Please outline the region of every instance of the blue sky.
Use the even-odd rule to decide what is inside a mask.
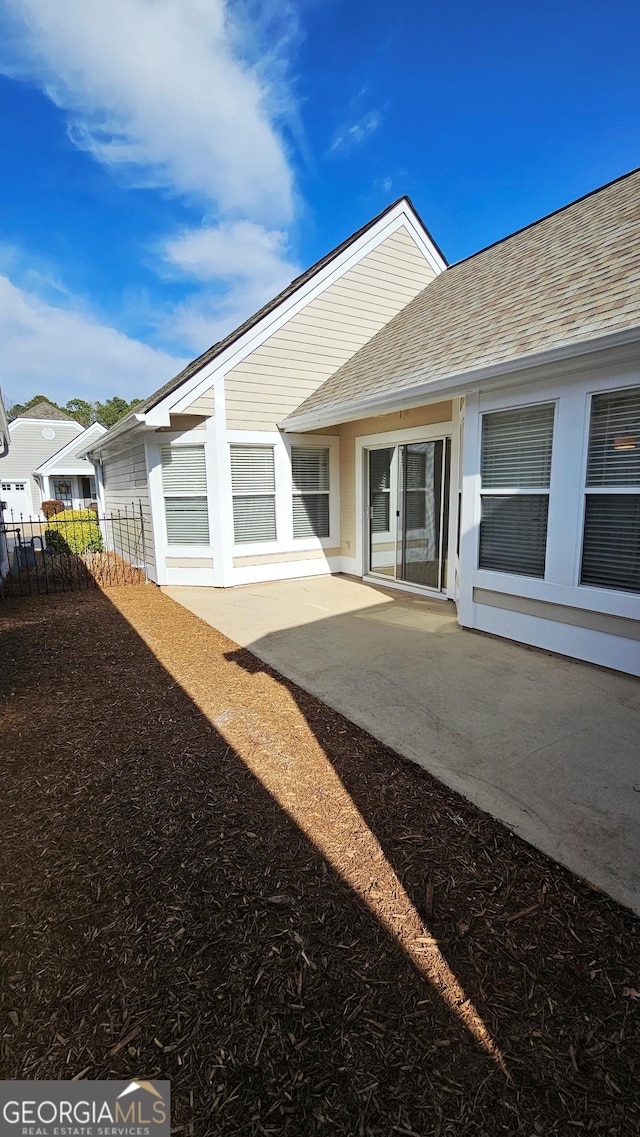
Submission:
[[[423,0],[265,0],[0,0],[0,342],[2,346],[0,381],[7,404],[43,390],[55,399],[144,396],[233,327],[299,273],[400,195],[408,193],[449,261],[455,261],[640,164],[640,83],[637,61],[640,21],[638,3],[544,0],[528,5],[500,1],[432,3]]]

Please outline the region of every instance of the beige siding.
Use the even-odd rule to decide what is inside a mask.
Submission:
[[[70,421],[56,420],[47,421],[25,420],[12,426],[10,433],[10,450],[8,455],[0,461],[0,481],[30,481],[34,511],[38,512],[41,504],[41,494],[39,484],[32,474],[35,469],[78,436],[82,429],[79,425]],[[46,427],[55,431],[55,438],[51,440],[43,438],[42,432]]]
[[[402,227],[390,236],[276,332],[227,375],[225,382],[227,424],[230,429],[275,429],[276,423],[295,409],[434,278],[434,273],[407,230]]]
[[[442,422],[450,422],[452,417],[452,404],[450,400],[428,406],[410,409],[386,415],[353,421],[331,429],[340,436],[340,458],[341,552],[343,556],[354,557],[356,548],[355,540],[356,526],[355,510],[356,490],[356,470],[355,466],[356,446],[356,438],[412,428]]]
[[[207,417],[213,416],[215,412],[214,390],[212,388],[198,397],[183,413],[187,415],[203,415]]]
[[[340,548],[333,548],[329,549],[299,550],[289,552],[242,556],[233,558],[233,567],[237,568],[256,565],[266,565],[272,563],[283,563],[328,558],[339,555]]]
[[[106,514],[116,516],[132,509],[137,513],[141,503],[144,525],[144,554],[148,568],[155,569],[155,559],[144,442],[142,437],[125,437],[122,450],[103,459],[102,465]],[[139,539],[138,526],[134,522],[126,532],[122,525],[115,525],[116,543],[122,546],[121,550],[124,554],[128,548],[138,547]]]
[[[165,564],[167,568],[185,568],[212,569],[214,564],[213,560],[211,556],[199,557],[165,557]]]
[[[204,430],[206,426],[206,421],[201,415],[178,415],[170,414],[170,426],[157,428],[155,433],[159,434],[179,431],[182,432],[199,429]]]
[[[479,588],[473,588],[473,599],[476,603],[492,607],[588,629],[596,632],[640,640],[640,623],[636,620],[555,603],[537,600]]]

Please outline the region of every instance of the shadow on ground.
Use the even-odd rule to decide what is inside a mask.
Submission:
[[[175,1131],[190,1134],[464,1135],[571,1133],[636,1134],[639,1022],[637,920],[510,835],[504,828],[256,660],[151,587],[9,601],[2,606],[3,786],[0,1073],[3,1078],[170,1077]]]

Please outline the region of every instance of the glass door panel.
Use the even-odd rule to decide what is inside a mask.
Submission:
[[[442,465],[443,441],[408,444],[399,448],[398,504],[396,578],[405,582],[440,589],[442,511]]]
[[[441,591],[446,582],[450,440],[433,440],[368,451],[369,495],[369,556],[368,571],[377,575]]]
[[[369,571],[391,577],[395,577],[395,497],[392,493],[392,482],[395,489],[395,447],[369,451]]]

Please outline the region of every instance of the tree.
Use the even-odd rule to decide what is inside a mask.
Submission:
[[[96,421],[96,413],[94,405],[83,399],[77,398],[72,398],[66,403],[62,409],[69,414],[85,427]]]
[[[75,420],[85,427],[97,421],[108,428],[112,426],[137,405],[140,399],[133,399],[130,403],[118,396],[111,397],[102,402],[91,403],[81,398],[72,398],[62,407],[46,395],[37,394],[23,404],[17,403],[8,409],[8,418],[12,420],[24,413],[39,402],[44,401],[72,416]]]
[[[127,414],[140,400],[134,399],[130,403],[118,396],[115,396],[108,399],[103,403],[99,402],[95,403],[95,409],[97,421],[108,428],[112,426]]]

